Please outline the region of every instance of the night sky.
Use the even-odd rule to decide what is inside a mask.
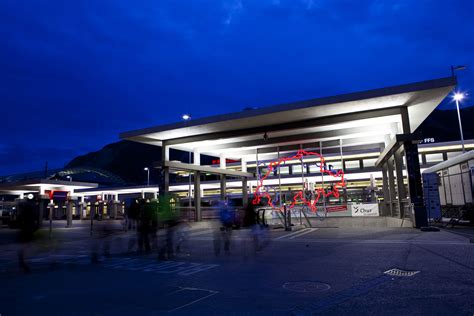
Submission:
[[[37,170],[41,170],[48,159],[50,167],[61,167],[75,156],[100,149],[106,144],[117,141],[119,132],[177,121],[188,111],[194,118],[275,104],[442,77],[450,76],[450,65],[467,65],[468,69],[458,73],[460,88],[469,92],[474,90],[474,1],[436,1],[432,0],[380,1],[255,0],[251,1],[151,1],[35,1],[1,0],[0,7],[2,48],[0,52],[1,77],[0,175]],[[453,107],[453,102],[444,102],[443,108]]]

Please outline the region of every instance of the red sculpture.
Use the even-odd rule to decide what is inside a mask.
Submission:
[[[321,154],[314,152],[310,152],[303,150],[299,150],[296,155],[282,158],[277,161],[271,162],[268,167],[268,170],[264,176],[262,176],[257,185],[254,198],[252,204],[256,205],[260,203],[262,197],[267,198],[269,206],[276,208],[269,193],[261,190],[263,183],[271,173],[283,163],[287,161],[295,160],[299,160],[306,156],[316,156],[320,158],[320,171],[323,175],[327,174],[336,178],[340,178],[340,181],[333,185],[331,190],[325,192],[324,188],[316,188],[317,195],[315,198],[314,202],[306,199],[303,190],[298,191],[293,198],[290,208],[294,207],[298,200],[310,207],[314,213],[317,209],[316,205],[321,196],[327,197],[331,195],[338,199],[339,195],[339,189],[346,185],[343,169],[336,172],[325,169],[325,160]]]

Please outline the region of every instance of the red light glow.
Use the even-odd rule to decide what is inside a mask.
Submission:
[[[299,150],[296,155],[282,158],[277,161],[272,162],[268,165],[268,169],[265,175],[261,177],[255,191],[255,196],[252,202],[252,204],[256,205],[260,203],[262,198],[267,198],[269,207],[276,208],[269,193],[261,190],[264,182],[271,173],[283,163],[294,160],[299,160],[306,156],[317,156],[320,160],[320,171],[323,175],[326,174],[340,179],[338,182],[332,185],[332,189],[325,192],[324,188],[318,188],[315,190],[317,194],[314,201],[308,200],[305,197],[303,190],[297,191],[290,206],[290,209],[294,207],[298,201],[300,201],[310,207],[313,212],[316,212],[317,208],[316,204],[321,197],[328,197],[332,195],[336,198],[340,197],[339,189],[346,185],[343,169],[336,172],[324,168],[325,162],[323,156],[315,152],[310,152],[303,150]]]

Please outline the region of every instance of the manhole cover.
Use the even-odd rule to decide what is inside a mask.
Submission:
[[[287,282],[283,284],[283,288],[290,291],[304,293],[313,293],[326,291],[330,289],[330,285],[325,283],[308,281],[297,281],[293,282]]]
[[[408,271],[395,268],[394,268],[384,272],[384,274],[391,276],[400,277],[410,277],[415,275],[419,273],[421,271]]]

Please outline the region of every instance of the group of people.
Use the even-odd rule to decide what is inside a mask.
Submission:
[[[231,249],[233,229],[241,226],[245,228],[250,228],[248,231],[250,234],[243,239],[247,244],[247,250],[254,252],[260,251],[267,245],[269,240],[268,235],[268,225],[259,217],[258,206],[252,204],[252,199],[249,199],[242,218],[238,214],[235,207],[227,200],[219,202],[219,223],[214,232],[214,252],[216,256],[220,255],[222,248],[226,254],[229,254]]]
[[[172,207],[170,203],[170,197],[166,196],[161,196],[157,199],[150,200],[148,199],[140,199],[134,200],[127,210],[126,217],[126,228],[131,233],[128,246],[128,252],[133,251],[136,245],[138,254],[146,253],[150,253],[152,249],[156,249],[160,259],[168,259],[173,258],[176,252],[176,246],[174,240],[174,236],[179,222],[179,215],[178,210]]]

